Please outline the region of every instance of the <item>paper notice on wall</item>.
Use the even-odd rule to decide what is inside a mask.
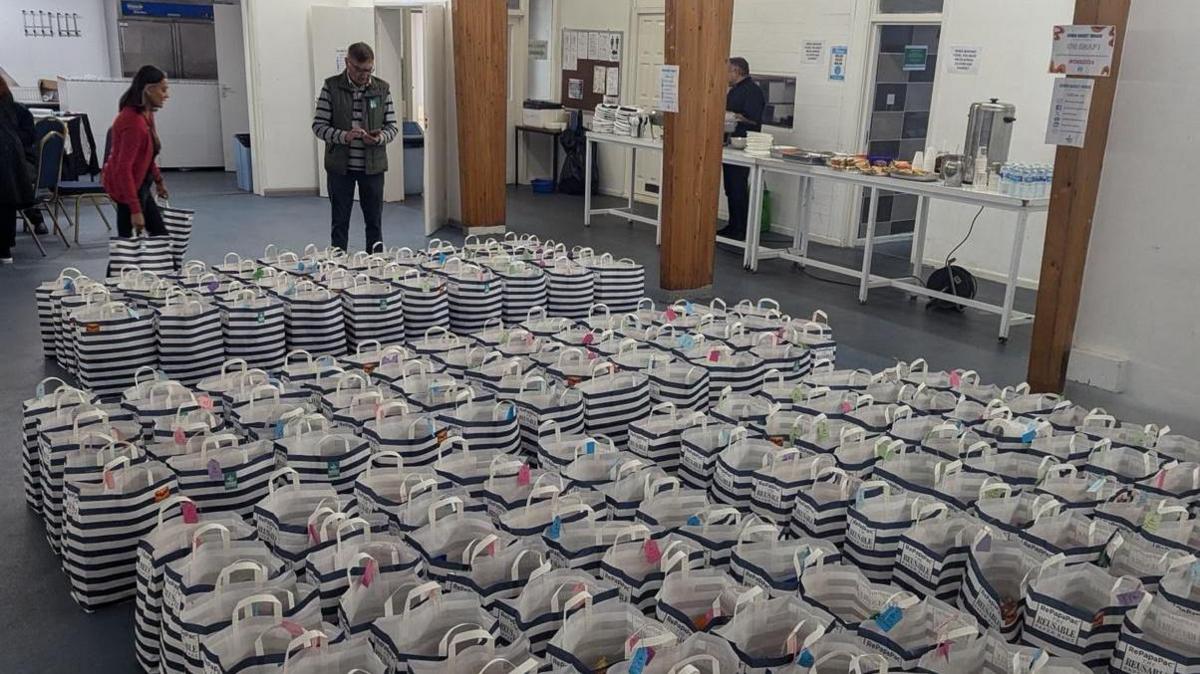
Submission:
[[[1054,27],[1050,73],[1083,76],[1110,76],[1116,40],[1116,26],[1059,25]]]
[[[599,94],[605,94],[606,76],[606,68],[603,66],[593,66],[592,93]]]
[[[564,31],[562,43],[562,69],[569,71],[577,70],[578,66],[578,61],[576,48],[578,32],[574,31]]]
[[[1046,138],[1046,144],[1079,147],[1084,146],[1095,80],[1079,78],[1062,78],[1055,81]]]
[[[606,89],[605,93],[609,96],[619,96],[619,67],[608,67],[606,75]]]
[[[944,58],[947,72],[957,74],[974,74],[978,72],[981,49],[978,45],[952,45],[949,49],[949,58]]]
[[[568,98],[575,100],[583,100],[583,80],[581,79],[570,78],[568,81]]]
[[[802,65],[818,65],[822,62],[825,49],[825,42],[822,40],[804,40],[801,45]]]
[[[548,40],[535,40],[531,39],[528,43],[528,55],[531,60],[548,60]]]
[[[607,34],[608,44],[608,52],[606,60],[620,63],[621,59],[621,54],[622,34],[618,32],[612,32]]]
[[[830,48],[830,58],[829,81],[845,81],[846,77],[846,65],[848,50],[848,46],[834,46]]]
[[[343,48],[339,48],[335,50],[336,72],[341,72],[345,70],[345,64],[347,53],[347,49]]]
[[[664,65],[660,67],[658,109],[667,112],[678,112],[679,65]]]
[[[608,60],[610,51],[608,37],[610,33],[604,32],[593,32],[589,34],[590,39],[589,44],[589,58],[593,60]]]

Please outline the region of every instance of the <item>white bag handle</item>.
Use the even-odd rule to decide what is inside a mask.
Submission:
[[[194,555],[203,541],[204,536],[211,532],[219,532],[224,549],[229,549],[231,541],[231,532],[227,527],[219,523],[212,522],[201,525],[195,529],[192,535],[192,554]]]
[[[271,609],[273,617],[277,620],[282,619],[283,611],[283,606],[281,601],[272,594],[263,593],[249,596],[237,602],[231,616],[232,623],[235,627],[244,619],[243,616],[247,609],[251,609],[255,606],[260,605],[268,605]]]
[[[258,562],[250,560],[240,560],[224,567],[220,572],[217,579],[214,584],[214,588],[219,590],[228,585],[231,581],[234,574],[244,571],[249,571],[252,575],[252,582],[261,583],[267,579],[268,569],[262,564]]]
[[[290,476],[293,487],[299,487],[300,483],[300,476],[298,472],[292,468],[288,467],[283,467],[272,472],[268,481],[268,495],[275,494],[275,483],[278,478]]]
[[[439,655],[452,659],[457,656],[458,648],[463,644],[469,642],[483,642],[490,646],[494,645],[494,637],[487,631],[481,628],[463,631],[455,634],[453,632],[463,626],[476,625],[472,623],[462,623],[451,628],[443,637],[439,644]]]
[[[437,515],[438,511],[448,506],[455,515],[461,515],[464,511],[464,504],[462,499],[456,496],[450,496],[434,502],[427,508],[427,513],[429,524],[432,525],[436,523],[438,519]]]

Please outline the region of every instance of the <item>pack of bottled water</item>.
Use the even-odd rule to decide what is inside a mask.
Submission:
[[[1025,199],[1033,199],[1044,198],[1049,195],[1053,177],[1053,164],[1013,163],[1004,163],[1000,170],[1000,193],[1007,195]]]

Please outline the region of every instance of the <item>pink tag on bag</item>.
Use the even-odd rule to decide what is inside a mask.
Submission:
[[[185,445],[187,442],[187,437],[182,427],[177,427],[174,429],[173,438],[175,445]]]
[[[951,370],[949,377],[949,383],[952,388],[956,388],[960,386],[961,382],[961,374],[959,370]]]
[[[528,464],[522,464],[517,473],[517,482],[518,486],[526,486],[530,484],[531,480],[531,470]]]
[[[654,564],[661,560],[662,554],[657,542],[652,539],[647,539],[643,545],[643,553],[647,562]]]
[[[201,395],[197,397],[197,401],[201,409],[207,411],[212,411],[214,406],[213,401],[211,397],[207,395]]]
[[[186,524],[194,524],[198,522],[198,511],[195,503],[186,501],[181,504],[181,510],[183,522]]]
[[[373,557],[366,562],[363,573],[361,583],[364,588],[370,587],[377,574],[378,563]]]

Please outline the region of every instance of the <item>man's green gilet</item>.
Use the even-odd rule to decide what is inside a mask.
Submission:
[[[332,125],[339,130],[351,130],[354,110],[353,88],[344,72],[326,79],[325,83],[330,93]],[[377,131],[383,128],[389,87],[386,81],[373,77],[363,93],[365,109],[365,127],[367,131]],[[339,174],[347,174],[351,146],[338,143],[326,143],[325,156],[325,170]],[[386,171],[388,167],[385,145],[365,145],[365,173],[378,174]]]

